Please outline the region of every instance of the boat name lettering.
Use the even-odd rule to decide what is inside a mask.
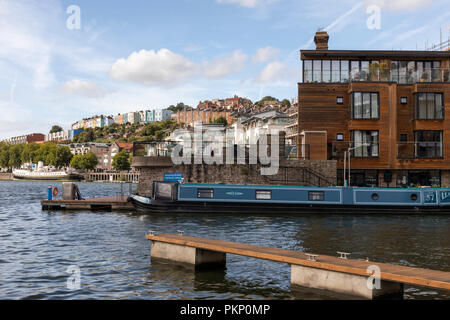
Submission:
[[[241,196],[244,194],[241,192],[227,192],[226,194],[230,196]]]

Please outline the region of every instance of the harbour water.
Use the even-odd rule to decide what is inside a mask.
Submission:
[[[351,257],[408,266],[446,271],[450,271],[450,217],[443,215],[424,216],[420,215],[366,215],[362,212],[358,215],[331,214],[301,215],[272,214],[250,215],[239,213],[228,215],[202,214],[170,214],[155,216],[137,214],[133,212],[46,212],[41,210],[40,201],[46,198],[48,182],[30,182],[0,181],[0,299],[333,299],[342,297],[321,292],[303,291],[292,293],[290,289],[290,269],[288,265],[231,255],[227,255],[227,269],[223,272],[204,272],[195,274],[178,266],[162,263],[150,263],[150,243],[144,238],[149,229],[161,233],[176,233],[179,229],[190,235],[335,256],[337,251],[352,252]],[[120,184],[94,183],[78,183],[83,197],[106,196],[116,195],[121,192]],[[450,293],[419,287],[405,286],[405,299],[450,299]],[[67,271],[72,265],[80,270],[81,287],[77,290],[70,290],[66,285],[70,275]],[[62,183],[53,183],[61,189]],[[129,192],[127,186],[123,190]]]

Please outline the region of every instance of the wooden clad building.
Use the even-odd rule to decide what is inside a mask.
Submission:
[[[303,68],[303,82],[298,84],[299,92],[298,123],[298,157],[302,158],[306,149],[316,159],[338,159],[338,181],[343,185],[344,153],[351,152],[351,185],[356,186],[400,187],[415,186],[450,186],[450,51],[362,51],[328,50],[328,35],[324,32],[318,32],[315,38],[316,50],[301,50],[301,57]],[[318,132],[326,132],[326,139],[321,140],[308,138]]]

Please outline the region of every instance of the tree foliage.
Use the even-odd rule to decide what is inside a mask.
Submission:
[[[58,125],[53,125],[50,131],[50,134],[59,132],[63,131],[62,127],[61,127]]]
[[[55,143],[50,142],[39,145],[35,143],[27,144],[21,144],[9,146],[7,145],[0,145],[0,167],[5,168],[17,168],[26,163],[35,163],[42,161],[46,165],[52,165],[59,168],[64,167],[69,165],[72,158],[72,155],[69,148],[64,146],[57,146]]]
[[[216,124],[223,124],[225,126],[229,125],[228,124],[228,122],[226,118],[225,117],[221,117],[217,119],[213,122]]]
[[[281,107],[290,108],[291,106],[291,102],[287,99],[285,99],[281,101]]]
[[[72,159],[70,163],[71,167],[72,167],[79,170],[94,170],[98,164],[98,160],[95,154],[91,152],[88,153],[84,155],[75,155]]]
[[[130,166],[129,157],[126,151],[124,150],[123,149],[120,153],[116,154],[113,158],[112,166],[117,170],[123,171],[127,171],[130,170],[131,164]]]

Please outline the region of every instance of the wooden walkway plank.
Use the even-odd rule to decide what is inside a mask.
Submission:
[[[220,240],[206,239],[181,235],[167,234],[160,235],[146,235],[147,239],[153,241],[157,241],[224,253],[233,254],[268,260],[278,262],[315,268],[363,276],[371,276],[367,271],[368,267],[374,265],[381,269],[381,279],[390,281],[435,288],[440,289],[450,290],[450,272],[423,269],[369,261],[349,259],[342,259],[335,257],[321,255],[314,261],[310,261],[305,253],[282,249],[264,247],[254,245],[231,242]]]

